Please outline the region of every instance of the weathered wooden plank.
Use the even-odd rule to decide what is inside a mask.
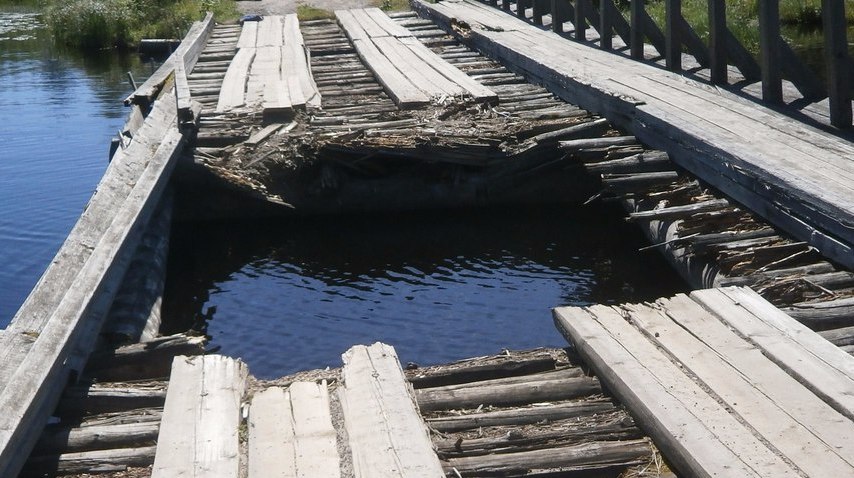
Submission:
[[[604,306],[588,308],[559,308],[554,311],[556,325],[619,399],[632,411],[634,417],[681,473],[700,476],[799,476],[796,472],[771,451],[721,405],[694,382],[673,362],[643,337],[639,331],[626,322],[618,311]]]
[[[304,44],[304,40],[300,31],[296,14],[286,16],[284,26],[285,45],[282,51],[282,78],[292,75],[297,75],[304,101],[298,102],[292,101],[293,105],[304,104],[312,108],[320,108],[322,99],[320,92],[314,80],[309,63],[309,56]]]
[[[406,109],[421,106],[429,103],[430,99],[427,95],[409,81],[377,48],[370,39],[353,41],[357,53],[383,86],[386,92],[401,109]]]
[[[854,421],[854,358],[767,302],[748,288],[726,288],[692,292],[691,297],[710,311],[714,312],[741,335],[761,348],[767,357],[791,375],[795,380],[815,393],[840,413]]]
[[[294,419],[295,452],[298,476],[302,478],[337,478],[341,476],[339,455],[337,450],[336,433],[332,423],[328,391],[326,383],[302,382],[295,382],[289,387],[290,403]]]
[[[351,10],[353,17],[359,24],[359,25],[365,32],[369,38],[375,38],[384,37],[389,35],[383,27],[377,23],[378,22],[363,9],[354,9]]]
[[[217,105],[216,112],[226,112],[241,107],[245,105],[245,93],[251,65],[255,56],[255,48],[244,48],[239,50],[230,64],[223,81]]]
[[[457,84],[462,88],[478,102],[498,103],[498,94],[452,65],[437,55],[418,40],[414,39],[403,38],[399,41],[407,46],[411,51],[432,68],[449,80]]]
[[[393,348],[385,344],[377,343],[370,346],[356,346],[344,353],[343,384],[339,391],[345,424],[353,457],[353,466],[356,477],[427,477],[434,478],[443,476],[442,468],[434,451],[425,426],[410,393]]]
[[[368,40],[369,38],[367,33],[355,17],[352,10],[337,10],[334,12],[339,24],[347,37],[353,42],[360,40]]]
[[[244,100],[245,105],[249,107],[260,107],[264,101],[264,95],[267,85],[278,82],[281,78],[282,57],[281,52],[281,47],[271,46],[257,47],[255,50],[255,56],[252,62],[247,80],[246,89]]]
[[[387,35],[399,38],[413,37],[413,34],[409,30],[393,20],[384,12],[378,8],[372,7],[364,9],[365,14],[384,30]]]
[[[661,311],[641,304],[623,306],[633,323],[641,329],[649,340],[665,349],[688,371],[711,390],[727,406],[789,460],[810,476],[819,476],[824,473],[845,475],[854,473],[854,468],[843,456],[845,444],[838,441],[847,437],[833,434],[843,431],[838,426],[832,431],[823,428],[828,422],[813,418],[815,408],[828,408],[819,399],[812,400],[813,408],[791,408],[784,397],[769,392],[776,382],[779,390],[786,389],[797,395],[800,385],[767,359],[756,349],[749,353],[750,346],[725,329],[719,321],[686,296],[679,295],[672,299],[660,301]],[[751,356],[750,362],[732,362],[724,349],[736,349]],[[744,370],[744,366],[750,367],[750,372]],[[714,341],[706,338],[715,335]]]
[[[283,17],[278,15],[269,15],[264,17],[262,21],[258,23],[256,46],[257,48],[268,47],[280,47],[284,44],[283,27]]]
[[[372,39],[375,46],[388,60],[391,64],[395,65],[407,80],[431,98],[438,98],[444,95],[453,96],[463,95],[463,88],[450,81],[436,71],[423,61],[419,57],[396,38],[387,36]]]
[[[297,470],[294,437],[294,418],[289,399],[285,390],[279,387],[272,387],[258,393],[253,397],[250,409],[248,431],[248,478],[297,478]]]
[[[259,26],[259,22],[253,21],[248,21],[243,23],[239,39],[238,38],[237,49],[250,48],[254,48],[257,43],[258,32]]]
[[[248,372],[244,364],[238,360],[216,355],[190,357],[176,357],[173,363],[173,371],[167,395],[152,474],[152,478],[163,478],[193,476],[203,476],[213,478],[237,478],[239,473],[239,442],[240,404],[245,389]]]

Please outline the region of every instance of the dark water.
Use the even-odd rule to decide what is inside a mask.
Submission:
[[[7,324],[47,266],[81,212],[106,167],[110,139],[121,127],[127,112],[120,102],[130,89],[124,75],[129,69],[141,76],[151,68],[132,56],[122,57],[110,52],[84,57],[53,49],[37,14],[0,9],[0,327]]]
[[[588,208],[582,213],[564,206],[552,207],[327,218],[272,224],[183,225],[174,230],[165,314],[176,332],[187,328],[193,320],[215,308],[206,330],[225,354],[242,357],[258,377],[273,377],[303,369],[340,366],[340,354],[353,344],[383,341],[395,345],[402,360],[428,364],[511,349],[566,345],[552,325],[550,307],[650,299],[685,288],[656,252],[637,252],[645,243],[636,227],[624,223],[618,210]]]

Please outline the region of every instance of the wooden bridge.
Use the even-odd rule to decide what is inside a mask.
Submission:
[[[804,328],[761,299],[739,289],[694,293],[692,301],[714,310],[715,318],[681,297],[657,306],[625,306],[621,319],[602,308],[557,312],[559,326],[644,432],[610,423],[572,432],[537,431],[538,439],[506,442],[489,437],[430,440],[423,419],[435,428],[444,418],[427,414],[434,395],[478,415],[518,383],[527,407],[539,400],[573,400],[602,392],[598,382],[570,371],[545,378],[554,388],[536,385],[543,377],[515,378],[482,396],[475,390],[483,384],[410,394],[391,350],[356,348],[345,359],[342,397],[330,399],[326,384],[313,380],[257,394],[248,406],[268,419],[249,418],[249,465],[252,476],[266,476],[273,467],[286,476],[338,476],[344,468],[332,467],[344,426],[355,476],[376,476],[394,468],[402,476],[479,473],[597,469],[634,466],[654,452],[645,432],[683,474],[714,474],[717,466],[750,470],[757,476],[783,474],[820,476],[830,468],[844,476],[853,470],[846,448],[851,434],[851,352],[854,336],[854,262],[853,145],[839,128],[850,127],[847,60],[840,52],[839,24],[826,22],[831,75],[826,87],[795,67],[773,24],[775,1],[762,2],[763,63],[750,59],[725,28],[724,1],[710,1],[711,41],[704,46],[679,14],[679,1],[668,1],[664,33],[635,0],[628,21],[606,0],[597,12],[590,1],[527,0],[481,3],[470,0],[449,0],[436,3],[414,2],[415,13],[388,15],[375,8],[336,12],[337,19],[301,23],[292,15],[237,25],[216,25],[210,16],[194,25],[176,52],[126,100],[132,113],[109,168],[64,246],[0,340],[0,476],[16,476],[56,408],[68,397],[66,386],[92,374],[91,351],[111,348],[98,337],[115,316],[115,300],[146,231],[162,219],[173,168],[192,181],[216,183],[215,197],[227,187],[271,208],[322,211],[395,206],[480,204],[487,200],[511,201],[547,190],[621,199],[630,214],[695,285],[750,284],[819,334]],[[147,446],[125,449],[126,464],[154,463],[154,477],[185,473],[238,476],[242,400],[247,387],[247,369],[235,360],[212,357],[175,359],[168,393],[157,390],[163,417],[157,449],[150,445],[152,426],[144,425]],[[714,339],[770,357],[757,381],[796,386],[803,402],[791,403],[759,386],[717,384],[684,351],[683,336],[718,329],[703,356],[726,362],[734,375],[749,372],[716,349]],[[665,360],[683,364],[693,374],[668,385],[655,370],[632,376],[634,370],[653,368],[618,335],[625,331],[670,349]],[[293,168],[293,153],[323,165],[317,184],[281,186],[253,169]],[[813,448],[798,450],[770,421],[755,417],[771,401]],[[405,168],[454,181],[437,183],[411,177],[377,200],[383,175]],[[664,410],[639,393],[645,379],[681,390]],[[683,410],[698,378],[704,382],[708,416]],[[373,390],[393,397],[363,417],[352,408]],[[679,327],[651,320],[655,310],[679,305],[679,314],[666,313]],[[667,421],[671,411],[691,415],[692,429]],[[577,416],[580,405],[566,403],[553,412],[564,419]],[[724,434],[707,428],[710,419],[733,422]],[[173,355],[202,352],[195,342],[175,348]],[[633,370],[621,369],[626,352],[640,359]],[[732,445],[728,460],[703,455]],[[269,423],[293,424],[285,440]],[[807,365],[788,362],[783,353],[794,349]],[[342,169],[364,180],[342,186]],[[605,438],[596,446],[584,446],[584,433]],[[204,203],[242,208],[229,197]],[[809,379],[809,373],[832,378],[831,386]],[[674,368],[651,352],[653,366]],[[828,100],[794,110],[827,92]],[[579,396],[560,395],[570,381]],[[178,432],[203,422],[193,436]],[[634,326],[618,321],[638,315]],[[737,330],[720,332],[720,321]],[[502,417],[527,414],[507,409]],[[595,321],[605,330],[584,329]],[[304,418],[281,415],[286,408]],[[829,12],[842,2],[825,2]],[[733,406],[723,411],[718,398]]]

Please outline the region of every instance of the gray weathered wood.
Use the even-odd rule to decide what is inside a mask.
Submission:
[[[436,478],[444,476],[438,458],[435,454],[426,428],[421,418],[399,365],[394,348],[377,342],[369,347],[357,345],[344,353],[343,386],[338,390],[353,459],[353,466],[356,477],[401,477],[414,478],[423,477]]]
[[[822,0],[822,11],[824,42],[824,49],[830,107],[831,124],[839,128],[850,128],[852,123],[852,109],[850,89],[850,81],[851,67],[848,50],[847,27],[845,12],[846,7],[845,2],[830,0]]]
[[[294,478],[298,476],[294,438],[294,418],[289,399],[285,390],[279,387],[272,387],[255,394],[250,407],[248,426],[248,478]]]
[[[760,53],[760,63],[762,75],[762,96],[763,100],[774,103],[782,102],[782,68],[780,26],[779,21],[779,0],[759,0]]]
[[[239,431],[241,400],[245,389],[248,372],[244,364],[238,360],[216,355],[191,357],[176,357],[173,363],[173,370],[167,395],[152,474],[152,478],[164,478],[190,476],[203,476],[213,478],[237,478],[239,473]]]
[[[712,82],[716,84],[728,84],[728,77],[726,39],[725,33],[727,29],[726,18],[726,0],[709,0],[708,5],[709,31],[709,35],[710,77]]]
[[[682,19],[681,6],[681,0],[665,0],[665,63],[668,70],[680,72],[682,68],[682,42],[680,24]]]
[[[243,23],[237,46],[238,49],[245,48],[254,48],[257,43],[257,39],[259,24],[259,22],[253,21],[248,21]]]
[[[241,48],[237,53],[230,64],[223,81],[216,109],[217,112],[227,112],[245,105],[245,100],[246,88],[250,70],[256,51],[254,48]]]
[[[559,329],[593,368],[608,387],[633,413],[634,417],[681,473],[695,476],[798,476],[797,472],[771,451],[720,404],[703,390],[665,355],[650,343],[615,310],[604,306],[596,306],[588,309],[574,308],[555,308],[555,322]]]
[[[293,415],[293,422],[297,476],[301,478],[337,478],[341,476],[340,465],[336,439],[336,431],[333,426],[330,409],[330,400],[326,383],[302,382],[294,382],[289,388],[290,405]]]

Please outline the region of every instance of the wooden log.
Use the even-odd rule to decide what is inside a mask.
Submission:
[[[523,375],[555,369],[555,359],[549,356],[518,360],[511,357],[500,362],[457,367],[447,370],[443,370],[437,373],[417,371],[407,378],[415,389],[435,387]]]
[[[847,327],[854,326],[854,298],[846,298],[815,302],[807,302],[799,303],[781,308],[784,312],[793,318],[815,330],[837,329]]]
[[[118,472],[124,471],[129,467],[144,467],[150,465],[154,460],[156,446],[151,446],[146,447],[66,453],[61,455],[47,456],[34,456],[28,462],[23,476],[49,476],[89,473]]]
[[[161,320],[161,308],[164,289],[172,215],[173,198],[170,190],[163,197],[138,246],[128,270],[125,274],[121,286],[110,308],[106,322],[101,334],[116,344],[151,340],[158,336]]]
[[[610,127],[610,123],[604,118],[601,118],[541,134],[530,138],[535,142],[539,144],[551,144],[560,141],[572,140],[601,134]]]
[[[51,453],[66,453],[97,450],[105,450],[155,445],[160,424],[156,422],[135,423],[76,427],[72,428],[56,426],[46,427],[34,449],[34,456],[42,456]]]
[[[679,180],[680,176],[676,171],[665,171],[663,172],[631,173],[627,174],[603,174],[602,179],[603,185],[606,191],[612,194],[642,193],[654,188],[659,188],[663,186],[670,185]]]
[[[632,221],[643,220],[655,220],[670,219],[690,216],[698,213],[723,209],[732,206],[727,199],[713,199],[681,206],[675,206],[636,212],[630,214],[628,220]]]
[[[102,386],[95,384],[88,386],[75,386],[67,388],[55,411],[56,415],[67,416],[89,414],[98,414],[142,408],[162,407],[166,396],[165,385],[154,382],[150,386],[132,385],[123,385],[112,383],[107,386]]]
[[[819,331],[818,334],[835,345],[840,347],[849,346],[854,346],[854,326],[851,326],[824,331]]]
[[[423,422],[413,401],[393,348],[379,342],[369,347],[356,345],[343,355],[343,386],[338,389],[351,451],[353,456],[353,468],[355,477],[434,477],[442,476],[442,470]]]
[[[497,453],[511,453],[571,445],[592,441],[621,441],[643,438],[643,433],[635,427],[627,414],[619,413],[615,418],[603,423],[598,419],[591,424],[580,423],[576,426],[568,429],[560,423],[555,426],[556,431],[549,427],[549,424],[538,424],[537,428],[515,434],[509,433],[505,436],[466,439],[455,438],[436,440],[435,444],[439,455],[444,459],[467,456],[478,456]]]
[[[845,3],[832,0],[822,0],[822,14],[824,41],[824,51],[828,85],[830,116],[831,124],[838,128],[850,128],[852,124],[852,111],[849,76],[851,67],[848,53],[847,26],[845,11]]]
[[[666,152],[659,151],[645,151],[645,152],[621,158],[590,163],[586,163],[584,167],[586,171],[596,174],[610,174],[651,172],[664,171],[673,167],[673,165]]]
[[[588,149],[607,148],[607,147],[631,145],[637,143],[637,139],[633,136],[615,136],[617,137],[588,138],[573,140],[559,142],[559,147],[564,151],[570,153],[581,150]]]
[[[100,351],[92,356],[86,369],[85,374],[102,382],[107,381],[124,381],[147,380],[168,377],[174,357],[179,355],[192,356],[203,354],[206,338],[202,336],[189,336],[182,334],[177,334],[140,343],[123,346],[113,350]]]
[[[645,463],[649,458],[652,448],[648,439],[619,442],[598,442],[522,452],[472,457],[452,458],[448,460],[447,468],[455,470],[464,476],[469,475],[481,476],[485,475],[512,476],[521,472],[544,470],[564,472],[601,470],[626,467]]]
[[[475,413],[460,415],[451,415],[427,419],[427,423],[435,430],[445,433],[476,429],[483,427],[514,426],[521,426],[544,422],[549,423],[565,420],[575,419],[613,412],[617,409],[609,399],[586,399],[556,404],[533,405],[528,407]]]
[[[570,377],[572,378],[543,379],[528,382],[504,384],[500,383],[494,383],[489,385],[479,384],[468,387],[446,390],[442,388],[426,389],[420,389],[416,391],[416,397],[421,411],[427,411],[469,408],[476,408],[481,405],[502,406],[509,406],[537,402],[566,400],[593,395],[601,392],[601,386],[597,379],[589,377]]]

